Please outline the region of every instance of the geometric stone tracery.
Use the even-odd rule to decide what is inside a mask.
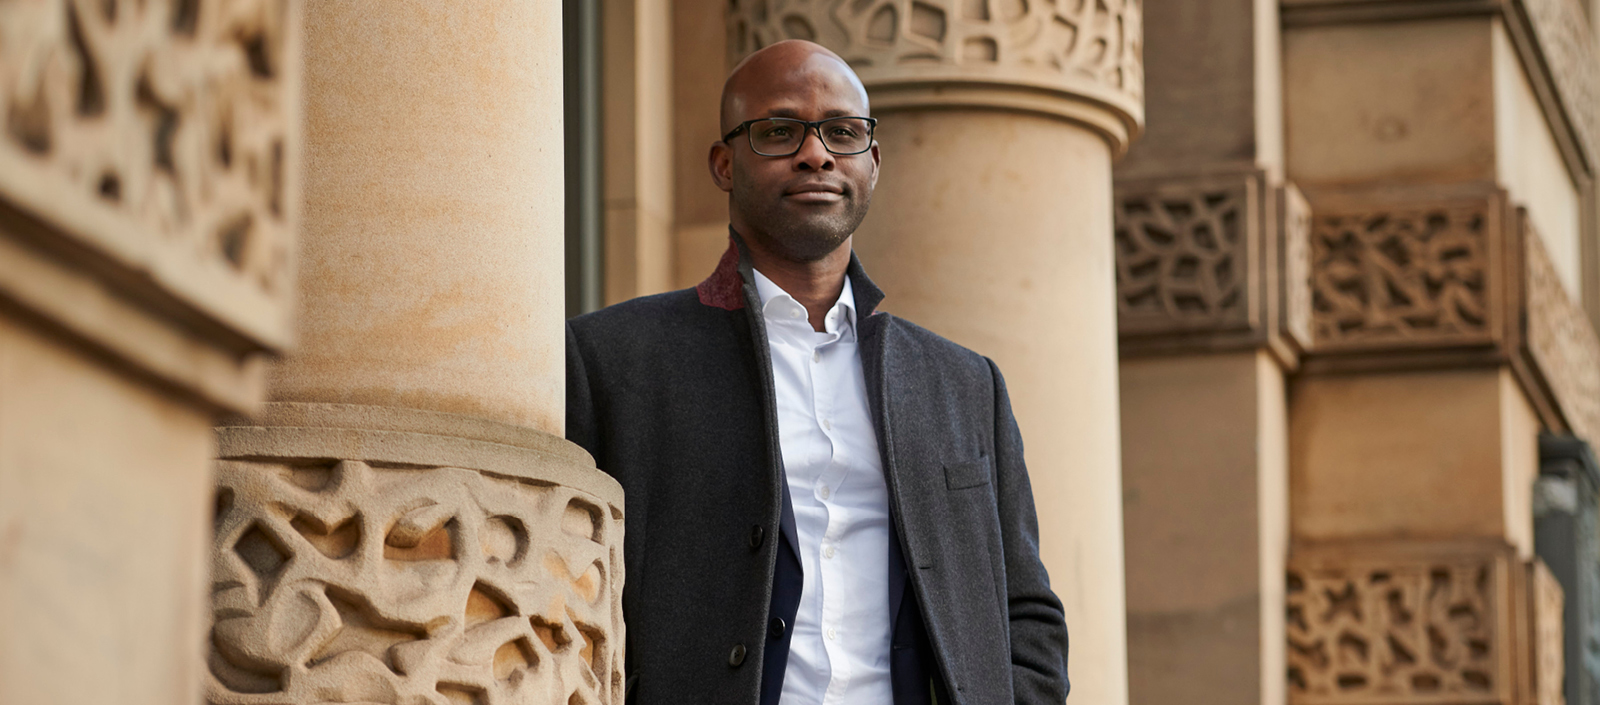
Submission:
[[[1119,194],[1114,204],[1118,318],[1124,329],[1147,318],[1166,326],[1209,327],[1221,324],[1248,325],[1249,310],[1249,196],[1245,182],[1229,186],[1177,192]]]
[[[254,460],[220,460],[207,698],[218,705],[254,705],[322,702],[427,703],[621,703],[622,692],[620,511],[579,490],[450,467],[427,467],[346,460],[324,465]]]

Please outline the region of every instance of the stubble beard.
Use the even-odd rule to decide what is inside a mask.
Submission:
[[[841,205],[827,209],[814,206],[787,204],[781,192],[768,199],[753,197],[756,191],[748,181],[735,176],[732,202],[747,225],[758,232],[740,234],[760,239],[763,246],[774,254],[794,262],[815,262],[836,251],[855,231],[866,215],[870,201],[870,192],[864,199],[853,185],[846,185]]]

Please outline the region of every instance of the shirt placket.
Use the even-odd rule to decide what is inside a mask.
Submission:
[[[848,638],[848,626],[843,623],[842,600],[849,599],[838,568],[840,559],[838,544],[842,527],[848,522],[847,510],[836,503],[837,493],[846,478],[848,470],[834,424],[838,411],[839,376],[834,368],[837,364],[840,319],[844,314],[839,306],[829,313],[834,334],[812,349],[810,373],[813,393],[813,406],[819,428],[827,440],[825,457],[820,458],[817,491],[826,511],[827,526],[819,546],[821,556],[823,644],[830,664],[830,678],[824,694],[824,703],[836,703],[848,686],[851,676],[848,659],[843,657],[843,640]]]

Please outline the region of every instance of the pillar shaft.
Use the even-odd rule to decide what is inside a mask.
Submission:
[[[306,20],[308,195],[300,267],[298,350],[274,369],[270,403],[259,416],[220,428],[206,697],[218,705],[331,702],[622,703],[622,491],[580,448],[562,439],[564,408],[561,2],[498,0],[446,6],[426,0],[309,3]]]
[[[275,400],[397,406],[471,415],[562,434],[564,430],[563,288],[563,157],[560,3],[478,3],[458,8],[426,3],[318,3],[308,8],[306,233],[301,251],[297,354],[276,368],[270,384]]]
[[[869,92],[885,162],[871,212],[856,235],[853,246],[888,295],[884,308],[995,359],[1008,380],[1012,404],[1029,448],[1027,459],[1040,518],[1041,554],[1064,605],[1073,647],[1069,661],[1074,703],[1125,704],[1127,685],[1111,207],[1111,165],[1142,123],[1141,15],[1138,3],[905,2],[894,0],[837,4],[750,0],[733,3],[729,14],[730,48],[736,57],[786,37],[812,39],[838,52],[856,68]]]

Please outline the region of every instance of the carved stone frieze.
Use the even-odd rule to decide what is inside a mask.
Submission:
[[[1312,256],[1313,340],[1318,350],[1421,344],[1484,343],[1496,339],[1498,296],[1492,285],[1500,282],[1495,270],[1501,223],[1496,198],[1486,196],[1480,199],[1328,208],[1318,207],[1311,239]]]
[[[1553,266],[1547,251],[1525,214],[1521,218],[1525,274],[1524,297],[1526,329],[1525,340],[1527,352],[1560,412],[1566,426],[1576,435],[1592,443],[1600,442],[1600,340],[1580,305],[1569,297]]]
[[[271,404],[264,425],[221,428],[207,697],[215,705],[299,704],[316,702],[457,703],[621,703],[623,698],[622,491],[574,446],[529,430],[435,413],[334,405]]]
[[[1420,543],[1372,541],[1296,546],[1290,556],[1286,602],[1287,657],[1289,701],[1295,705],[1459,704],[1474,703],[1509,705],[1545,701],[1551,688],[1560,691],[1560,587],[1541,566],[1522,563],[1513,547],[1493,542],[1448,542]]]
[[[1124,355],[1195,347],[1208,348],[1269,345],[1277,347],[1291,359],[1303,344],[1308,296],[1304,291],[1308,208],[1293,186],[1272,187],[1262,171],[1185,177],[1118,181],[1114,194],[1115,244],[1119,335]]]
[[[243,339],[233,347],[275,350],[286,344],[296,190],[293,182],[298,114],[297,5],[289,0],[36,0],[0,4],[0,106],[5,128],[0,138],[0,204],[43,227],[10,229],[19,232],[45,231],[36,245],[86,248],[107,265],[159,290],[158,308],[175,304]]]
[[[873,95],[875,110],[929,104],[973,104],[1056,113],[1119,132],[1111,137],[1124,144],[1142,123],[1143,79],[1142,52],[1142,3],[1138,0],[1033,0],[733,0],[728,4],[731,60],[781,40],[795,38],[813,40],[837,52],[853,66]],[[1074,97],[1110,110],[1118,127],[1107,125],[1067,105],[1029,94],[1041,91]],[[1021,88],[1008,96],[967,89],[1002,85]],[[934,83],[944,84],[939,91],[915,91],[914,95],[884,89],[907,89]]]
[[[1561,104],[1563,114],[1578,137],[1584,152],[1591,161],[1589,168],[1593,173],[1600,165],[1592,163],[1600,136],[1600,109],[1600,60],[1592,27],[1588,14],[1578,0],[1520,0],[1514,5],[1526,14],[1538,51]]]

